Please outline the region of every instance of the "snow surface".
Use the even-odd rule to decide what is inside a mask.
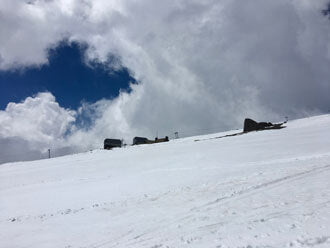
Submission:
[[[242,135],[217,139],[213,138],[234,132],[221,133],[175,140],[165,143],[128,147],[109,151],[99,150],[52,159],[29,162],[12,163],[0,165],[0,248],[21,247],[63,248],[88,247],[146,247],[150,248],[199,247],[238,247],[242,248],[271,247],[330,247],[330,115],[323,115],[289,122],[285,129],[254,132]]]

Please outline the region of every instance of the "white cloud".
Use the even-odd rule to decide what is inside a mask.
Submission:
[[[95,113],[92,117],[94,124],[87,129],[77,129],[65,140],[66,144],[76,145],[83,149],[94,147],[105,137],[125,137],[129,139],[135,135],[165,135],[178,131],[185,135],[221,130],[239,127],[246,116],[264,120],[278,120],[287,115],[292,118],[301,116],[307,112],[324,112],[329,109],[330,99],[328,95],[330,91],[330,24],[328,18],[322,16],[321,11],[327,4],[327,0],[288,0],[266,1],[262,0],[182,1],[165,0],[161,1],[144,0],[138,1],[79,0],[61,1],[51,1],[41,0],[28,4],[18,0],[5,0],[0,2],[0,68],[5,69],[47,63],[47,49],[64,38],[74,41],[83,42],[90,46],[86,56],[92,60],[106,61],[109,54],[115,54],[140,83],[133,86],[132,93],[123,93],[116,99],[103,101],[81,107],[80,114]],[[54,126],[55,130],[50,136],[61,139],[63,129]],[[6,125],[0,129],[12,129],[8,121]],[[34,130],[41,136],[48,132],[38,131]],[[22,131],[19,136],[25,137]]]
[[[58,149],[65,146],[65,139],[66,133],[70,131],[72,124],[75,120],[76,113],[71,110],[67,110],[59,106],[52,94],[47,92],[48,93],[40,93],[33,97],[29,97],[20,103],[9,103],[4,111],[0,111],[0,133],[1,161],[12,161],[16,154],[19,159],[42,158],[49,148],[54,149]]]
[[[62,139],[68,129],[68,127],[75,119],[75,111],[67,110],[59,106],[54,97],[51,93],[38,93],[35,97],[29,97],[20,103],[9,103],[4,111],[0,111],[0,124],[3,128],[0,131],[0,136],[6,138],[16,136],[21,137],[29,141],[36,141],[51,142],[56,139]]]

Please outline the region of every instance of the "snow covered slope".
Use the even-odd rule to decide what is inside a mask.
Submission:
[[[248,248],[265,247],[330,247],[330,115],[323,115],[289,122],[284,129],[249,133],[239,136],[211,139],[227,133],[208,135],[175,140],[165,143],[130,147],[108,151],[101,150],[46,160],[0,165],[0,248],[21,247],[63,248],[88,247],[154,247],[234,247]]]

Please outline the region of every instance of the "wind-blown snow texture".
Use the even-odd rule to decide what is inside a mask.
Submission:
[[[286,129],[248,133],[244,135],[217,139],[208,139],[226,134],[224,133],[174,140],[167,143],[130,147],[109,151],[97,150],[86,153],[39,161],[6,164],[0,165],[0,247],[40,247],[44,248],[105,247],[242,247],[246,248],[265,247],[330,247],[330,114],[289,122]]]

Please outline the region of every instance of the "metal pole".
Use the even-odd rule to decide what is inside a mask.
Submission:
[[[48,158],[51,158],[50,149],[48,149]]]

